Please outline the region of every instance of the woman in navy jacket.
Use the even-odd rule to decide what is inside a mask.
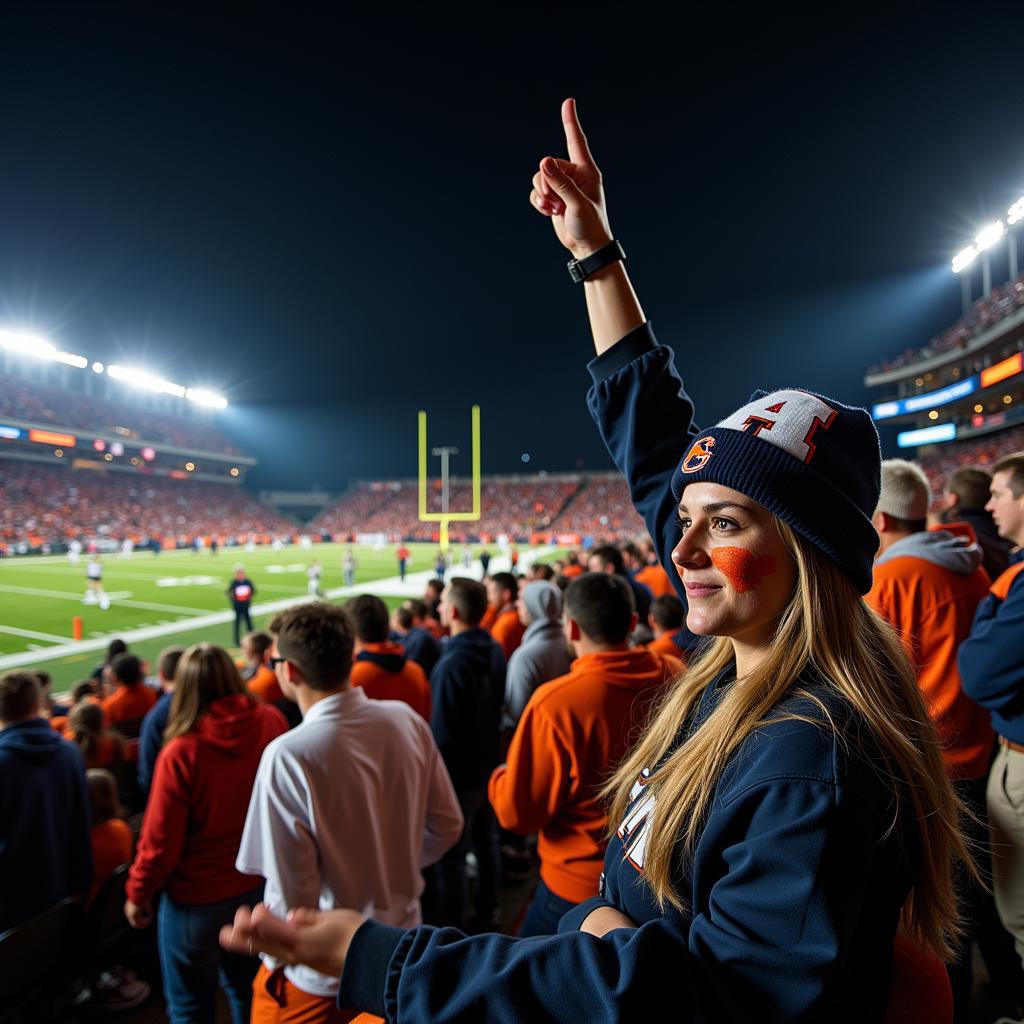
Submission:
[[[584,287],[597,350],[588,406],[687,605],[687,628],[705,640],[701,655],[667,695],[647,731],[607,786],[613,824],[600,892],[564,918],[557,937],[464,936],[451,929],[390,930],[352,911],[300,912],[288,923],[243,909],[221,942],[265,950],[342,974],[338,1006],[367,1010],[393,1021],[795,1021],[881,1021],[886,1011],[897,928],[940,956],[957,915],[950,877],[952,857],[966,855],[957,828],[957,808],[910,665],[896,636],[863,603],[878,540],[869,521],[878,498],[880,458],[877,435],[867,413],[800,389],[761,392],[719,425],[698,431],[670,349],[657,344],[619,258],[587,277]],[[530,199],[576,259],[602,251],[611,240],[600,179],[571,102],[562,107],[570,160],[543,160]]]

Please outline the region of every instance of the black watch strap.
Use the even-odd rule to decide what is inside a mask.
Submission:
[[[570,261],[567,266],[570,276],[575,283],[581,283],[594,273],[616,261],[625,261],[626,256],[620,241],[614,240],[583,259]]]

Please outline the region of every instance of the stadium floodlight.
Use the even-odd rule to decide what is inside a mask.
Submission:
[[[972,263],[979,253],[979,250],[973,245],[969,245],[956,254],[952,261],[952,268],[953,272],[958,274],[968,267]]]
[[[54,359],[58,351],[54,344],[41,336],[22,331],[0,330],[0,345],[9,350],[36,358],[49,359]]]
[[[225,398],[208,390],[200,388],[188,388],[185,392],[185,398],[196,403],[204,406],[221,410],[227,407],[228,403]]]
[[[116,364],[107,365],[106,373],[115,379],[148,390],[181,398],[185,396],[186,390],[183,386],[165,380],[147,372],[135,368],[123,367]]]
[[[1007,224],[1013,225],[1024,219],[1024,197],[1021,197],[1010,206],[1007,212]]]
[[[0,334],[0,346],[14,352],[31,357],[58,362],[81,369],[88,365],[87,359],[83,356],[58,350],[52,342],[45,338],[30,332],[1,329]]]
[[[97,374],[101,374],[104,372],[105,368],[103,363],[99,361],[94,361],[91,367],[93,372]]]
[[[1005,226],[1001,219],[982,228],[978,233],[975,239],[975,245],[980,252],[988,249],[995,245],[1005,234]]]

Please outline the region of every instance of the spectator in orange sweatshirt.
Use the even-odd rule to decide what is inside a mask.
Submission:
[[[648,540],[638,546],[639,560],[634,576],[637,582],[648,587],[655,598],[666,595],[675,595],[674,587],[668,574],[660,564],[652,544]]]
[[[75,706],[69,718],[69,725],[63,735],[79,748],[87,769],[107,769],[128,760],[125,746],[121,738],[108,732],[102,708],[95,703],[83,702]]]
[[[368,697],[375,699],[404,701],[429,723],[431,717],[431,691],[429,682],[421,666],[408,657],[402,645],[389,639],[389,618],[387,606],[380,598],[373,595],[360,595],[346,602],[345,608],[354,623],[356,640],[355,655],[350,678],[352,686],[362,687]]]
[[[131,829],[123,818],[123,811],[119,804],[116,780],[110,772],[104,769],[90,769],[87,773],[87,784],[90,801],[92,822],[91,835],[94,871],[93,884],[87,902],[91,906],[99,892],[116,868],[131,861],[133,844]]]
[[[667,654],[682,659],[682,654],[676,638],[682,629],[685,621],[685,611],[679,598],[673,594],[665,594],[653,599],[648,617],[648,624],[655,638],[647,645],[647,649],[655,653]]]
[[[142,722],[146,714],[158,699],[157,693],[145,684],[142,666],[139,657],[127,652],[115,656],[109,666],[109,675],[113,690],[101,703],[108,725],[117,729],[120,734],[129,739],[137,739],[140,734]]]
[[[957,664],[957,649],[970,632],[976,609],[988,592],[990,580],[982,565],[983,553],[980,546],[943,529],[926,530],[926,519],[931,500],[930,483],[922,470],[911,462],[895,459],[882,462],[881,491],[873,522],[881,540],[874,566],[872,590],[865,597],[871,607],[892,624],[902,639],[917,674],[918,682],[942,743],[943,759],[956,791],[976,817],[963,819],[980,869],[986,877],[991,871],[988,831],[985,827],[985,791],[994,738],[988,713],[965,694]],[[948,968],[954,994],[957,1021],[968,1020],[972,987],[971,940],[978,939],[995,987],[1010,991],[1024,980],[1010,939],[998,924],[992,896],[964,873],[960,880],[966,932],[954,948],[956,959]]]
[[[284,696],[275,672],[270,668],[268,661],[270,652],[273,645],[273,638],[268,632],[257,631],[247,634],[243,639],[242,646],[246,667],[240,672],[251,693],[265,703],[277,704]]]
[[[599,791],[644,725],[649,707],[665,683],[681,675],[683,665],[677,658],[627,646],[637,618],[632,593],[626,581],[615,573],[586,573],[571,584],[565,595],[565,633],[577,656],[568,674],[540,686],[530,698],[511,743],[506,764],[498,767],[491,776],[487,793],[501,825],[509,831],[525,834],[539,832],[540,881],[519,934],[525,937],[555,933],[560,918],[574,906],[597,895],[607,837],[607,816]]]
[[[257,959],[219,952],[218,929],[231,921],[238,906],[260,901],[263,879],[238,873],[235,863],[259,761],[266,744],[288,729],[280,710],[259,702],[248,692],[227,652],[211,644],[196,644],[182,655],[175,673],[175,690],[165,743],[157,762],[136,856],[127,881],[125,914],[132,927],[143,928],[153,921],[155,897],[160,893],[157,938],[169,1017],[173,1023],[214,1020],[218,972],[229,1004],[233,1024],[248,1023]]]
[[[489,611],[493,611],[493,621],[489,628],[492,635],[502,649],[506,661],[520,644],[526,627],[521,623],[517,607],[518,582],[515,576],[507,572],[497,572],[486,582]]]

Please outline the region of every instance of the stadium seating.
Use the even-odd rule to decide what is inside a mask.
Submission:
[[[450,525],[452,541],[506,535],[518,541],[527,541],[536,534],[576,534],[598,538],[640,535],[646,532],[642,521],[634,510],[624,481],[613,475],[572,476],[485,479],[482,484],[480,521]],[[378,534],[428,541],[435,537],[437,526],[418,520],[418,484],[414,481],[361,483],[311,523],[309,529],[337,535]],[[469,482],[459,481],[452,487],[449,507],[455,511],[472,508],[472,490]],[[442,510],[439,483],[433,480],[428,495],[428,511],[435,512]]]
[[[954,445],[934,447],[931,451],[920,457],[918,461],[928,476],[932,487],[933,498],[937,501],[941,497],[947,479],[958,468],[969,466],[987,467],[1007,455],[1024,450],[1024,427],[1017,427],[996,433],[958,442]]]
[[[177,416],[149,412],[131,405],[70,390],[53,388],[9,377],[0,379],[0,416],[36,423],[57,425],[84,431],[93,431],[110,435],[117,428],[130,431],[133,437],[158,444],[162,443],[194,451],[206,451],[228,455],[244,454],[214,424]]]
[[[72,955],[77,943],[82,921],[81,907],[74,899],[68,898],[32,919],[0,935],[0,1023],[65,1019],[59,1009],[68,994],[74,960]]]
[[[966,313],[949,328],[935,337],[926,345],[916,349],[909,348],[899,355],[870,367],[867,372],[871,375],[909,366],[936,355],[965,348],[970,340],[1024,306],[1024,274],[1005,285],[993,288],[990,295],[977,301]]]
[[[148,538],[184,543],[197,536],[244,539],[294,534],[299,527],[236,486],[198,481],[182,481],[142,474],[104,473],[0,459],[0,544],[37,546],[77,537],[81,540],[131,537],[138,543]]]

